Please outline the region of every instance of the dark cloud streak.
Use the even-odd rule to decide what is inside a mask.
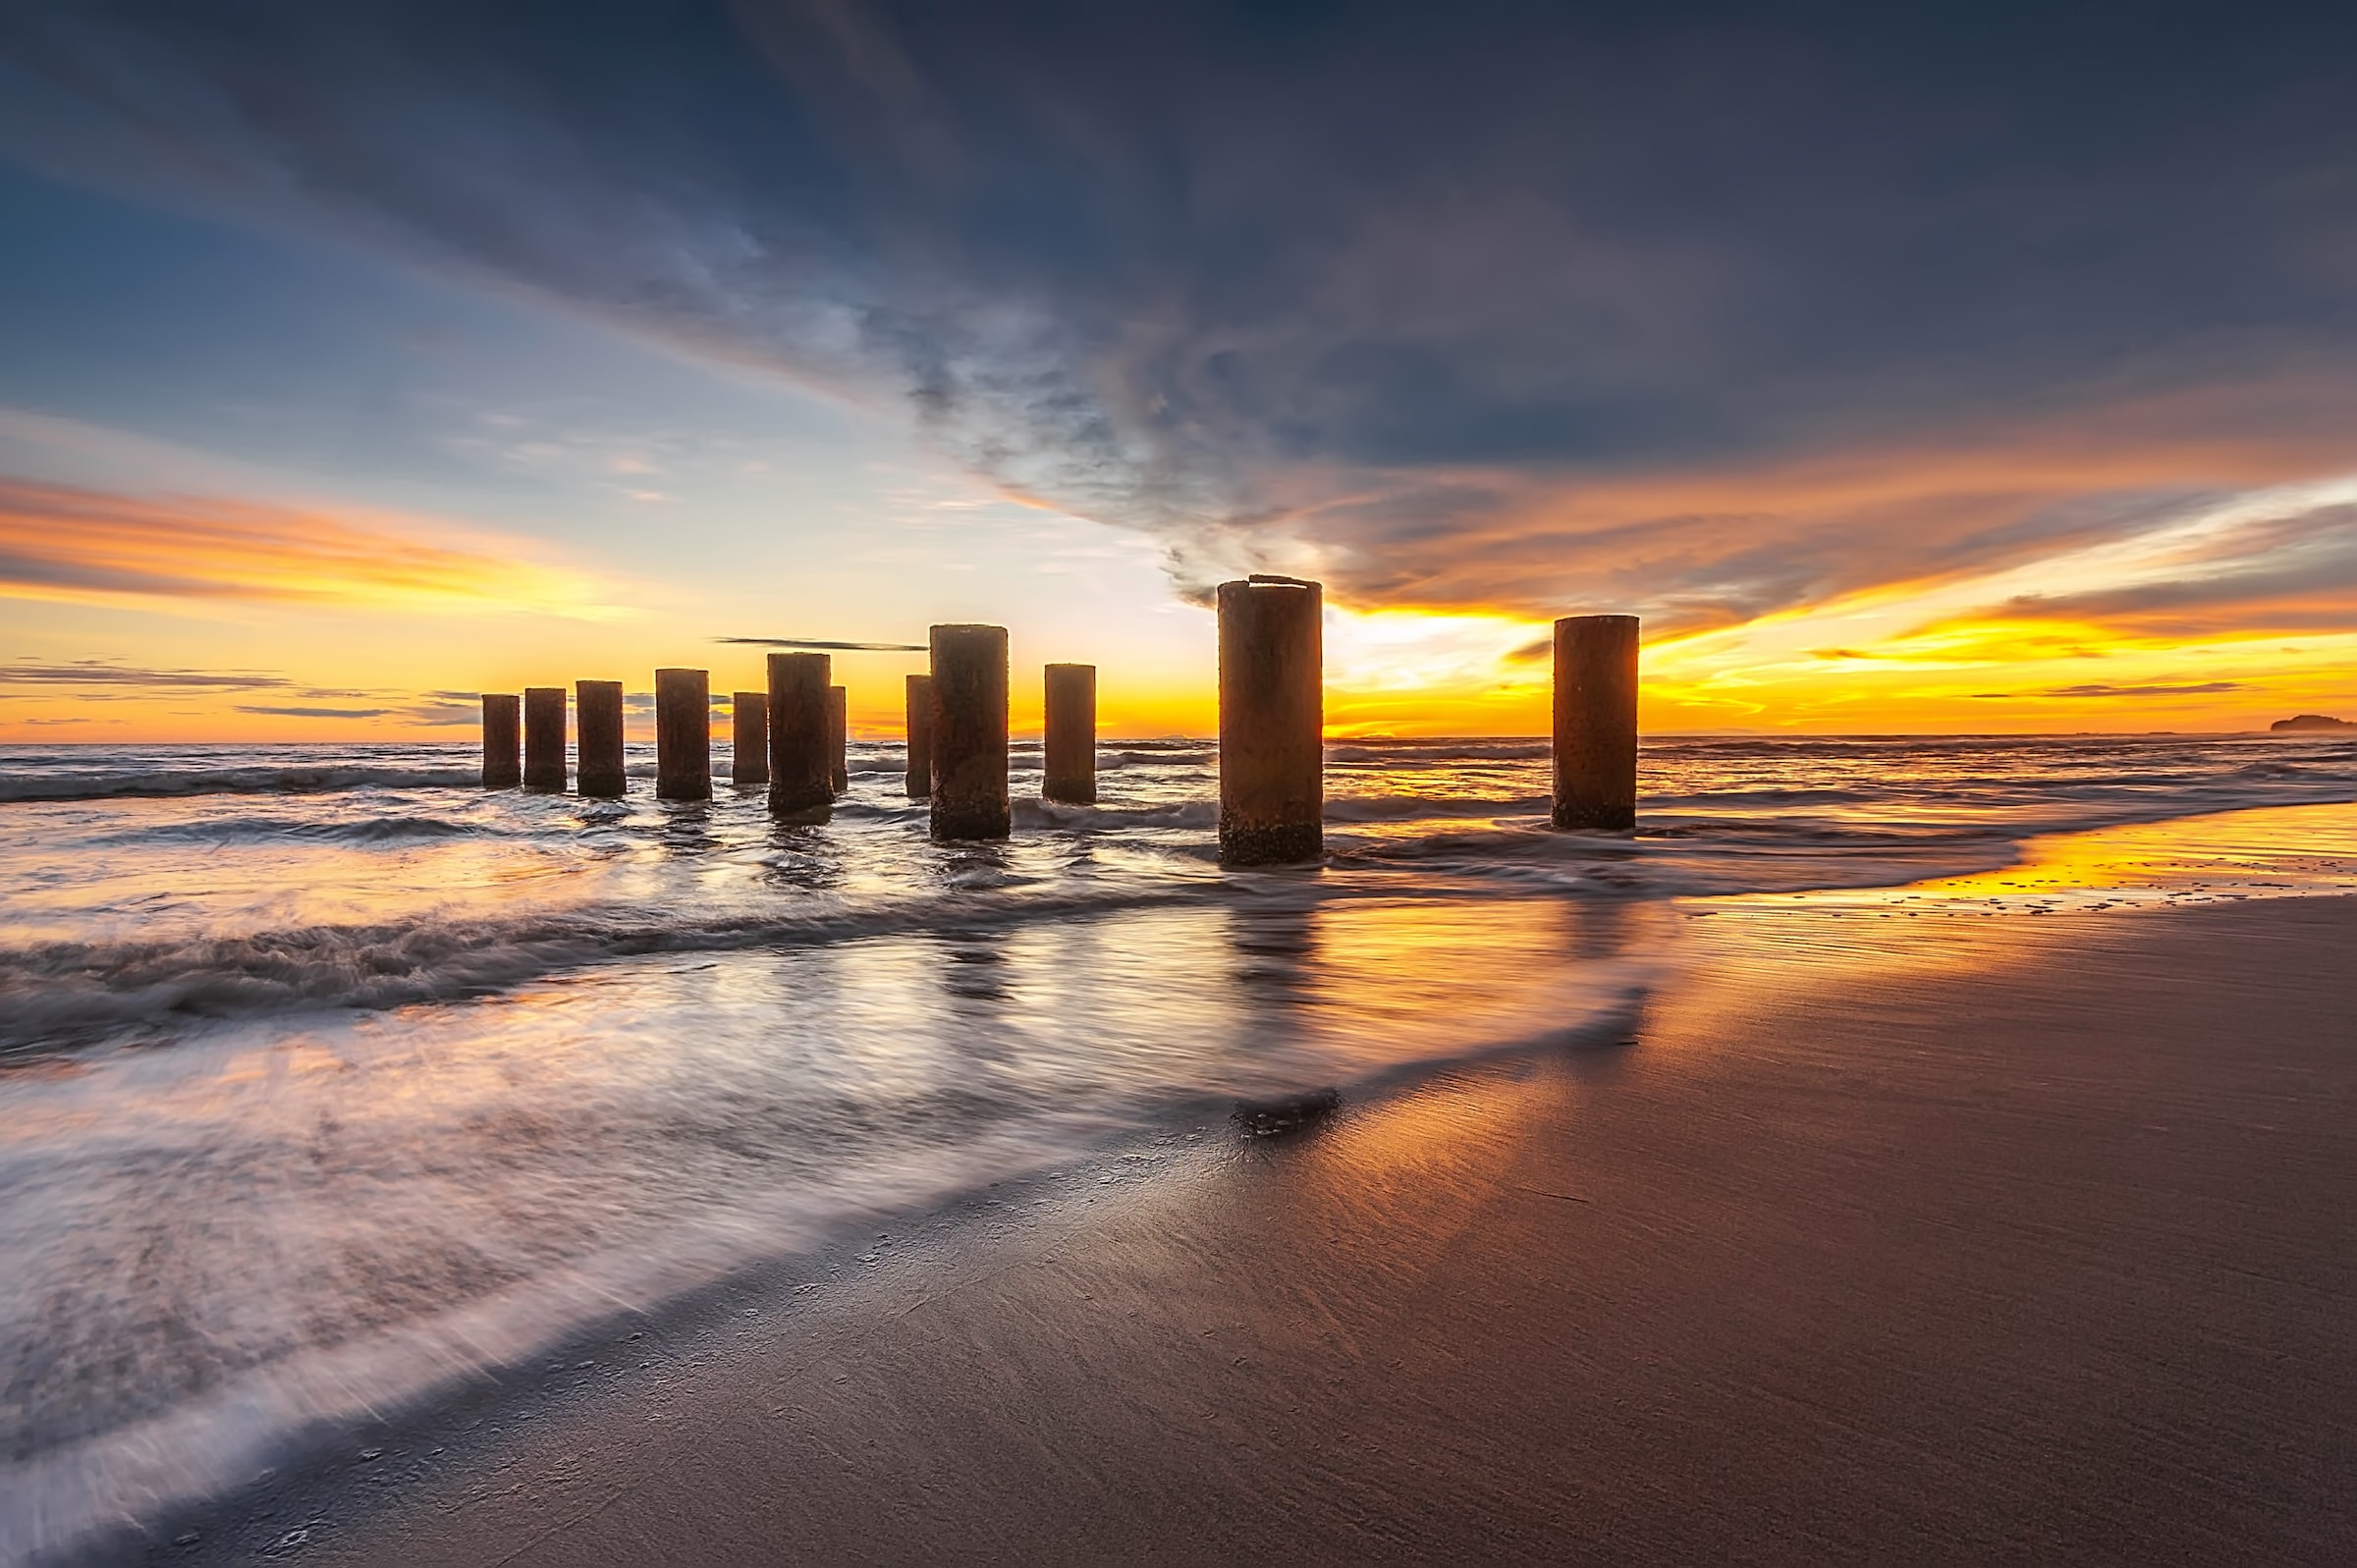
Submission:
[[[1976,700],[2015,700],[2031,698],[2100,699],[2211,695],[2250,689],[2246,682],[2211,681],[2190,683],[2116,684],[2083,683],[2025,692],[1984,692],[1971,694]]]
[[[927,645],[793,638],[728,636],[712,638],[716,644],[746,645],[817,651],[927,652]]]
[[[370,719],[383,717],[400,710],[384,708],[370,708],[355,709],[298,706],[238,705],[233,710],[241,714],[281,717],[309,718]]]
[[[98,686],[138,689],[180,690],[184,689],[253,690],[290,687],[294,682],[282,676],[247,672],[214,672],[135,668],[104,661],[90,660],[58,664],[34,662],[0,665],[0,684],[41,686]]]

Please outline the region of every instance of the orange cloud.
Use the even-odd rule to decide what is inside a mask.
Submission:
[[[587,580],[542,565],[463,545],[430,543],[307,510],[246,501],[177,496],[136,498],[75,487],[0,478],[0,597],[74,602],[144,598],[380,605],[407,609],[511,607],[593,613]]]
[[[1285,545],[1261,549],[1271,568],[1324,577],[1334,599],[1359,606],[1500,612],[1534,619],[1591,609],[1638,611],[1654,634],[1729,626],[1872,591],[1919,591],[2150,533],[2236,493],[2357,469],[2357,442],[2349,437],[2357,392],[2289,377],[2277,383],[2151,396],[1906,437],[1863,432],[1801,454],[1734,463],[1601,473],[1468,470],[1370,476],[1343,494],[1341,475],[1305,473],[1271,530]],[[2280,542],[2248,533],[2228,548],[2268,556]],[[2186,576],[2216,576],[2235,564],[2186,560]]]

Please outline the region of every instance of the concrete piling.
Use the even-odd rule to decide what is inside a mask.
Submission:
[[[657,796],[664,800],[702,800],[711,798],[709,677],[704,670],[664,669],[654,672],[657,730]]]
[[[1082,664],[1050,664],[1045,667],[1045,717],[1043,799],[1074,804],[1093,804],[1096,799],[1096,667]]]
[[[1322,852],[1322,589],[1319,583],[1256,574],[1218,588],[1221,802],[1218,835],[1222,861],[1242,865],[1313,860]]]
[[[1004,627],[960,624],[930,627],[932,740],[930,828],[934,838],[945,839],[985,839],[1007,838],[1012,827],[1008,778],[1008,636]]]
[[[576,790],[582,797],[619,798],[626,792],[623,682],[608,680],[576,680],[577,754]]]
[[[765,692],[738,691],[733,694],[733,744],[732,783],[739,784],[764,784],[769,782],[767,697]]]
[[[909,799],[927,799],[931,791],[932,756],[932,677],[926,675],[910,675],[905,677],[906,734],[906,752],[904,782],[905,793]]]
[[[769,688],[767,706],[770,784],[768,806],[774,815],[790,821],[815,823],[827,821],[833,800],[829,714],[830,656],[822,653],[791,652],[768,655]]]
[[[1622,614],[1563,618],[1554,623],[1554,826],[1560,829],[1627,831],[1635,826],[1639,618]]]
[[[523,733],[522,785],[529,790],[563,792],[568,783],[566,692],[560,687],[526,688],[522,694]]]
[[[494,789],[516,787],[521,783],[521,699],[513,693],[482,693],[482,787]]]
[[[827,703],[830,788],[835,796],[847,793],[849,786],[848,752],[848,688],[841,685],[829,685],[827,693]]]

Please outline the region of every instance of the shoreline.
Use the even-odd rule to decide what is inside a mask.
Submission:
[[[2357,988],[2344,971],[2357,901],[2344,895],[1983,922],[1874,922],[1786,907],[1693,929],[1701,963],[1653,1003],[1634,1050],[1550,1052],[1441,1066],[1389,1095],[1356,1091],[1323,1129],[1248,1144],[1207,1117],[1200,1139],[1139,1137],[1082,1169],[877,1225],[886,1232],[739,1277],[522,1389],[445,1404],[349,1454],[177,1514],[149,1537],[157,1562],[224,1562],[267,1552],[324,1562],[902,1560],[949,1551],[980,1561],[1547,1554],[1575,1546],[1625,1561],[1706,1556],[2115,1556],[2147,1551],[2319,1562],[2357,1548],[2357,1352],[2333,1329],[2357,1291],[2357,1135],[2331,1119],[2357,1101],[2357,1063],[2333,1059]]]

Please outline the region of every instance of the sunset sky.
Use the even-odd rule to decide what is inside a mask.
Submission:
[[[471,737],[475,692],[708,665],[716,691],[759,684],[758,636],[921,643],[928,622],[984,620],[1012,628],[1017,726],[1036,723],[1041,662],[1096,662],[1108,733],[1209,731],[1215,645],[1206,586],[1257,568],[1327,583],[1330,730],[1505,734],[1545,729],[1547,622],[1564,613],[1643,616],[1648,729],[1792,731],[2232,730],[2357,701],[2357,7],[857,4],[852,0],[339,1],[0,0],[0,741]],[[894,731],[908,654],[839,655],[857,729]]]

